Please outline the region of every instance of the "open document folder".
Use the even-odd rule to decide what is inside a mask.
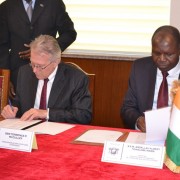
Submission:
[[[26,129],[27,131],[31,131],[36,133],[45,134],[55,135],[65,131],[75,126],[76,125],[67,124],[52,122],[44,122],[42,123],[37,125],[30,128]]]
[[[157,145],[161,145],[163,146],[165,142],[168,130],[170,119],[171,108],[169,107],[164,107],[166,108],[162,108],[145,112],[146,129],[146,133],[138,132],[130,132],[128,135],[128,136],[125,141],[126,143],[145,144]]]
[[[168,130],[170,119],[171,108],[169,107],[164,107],[166,108],[162,108],[145,112],[146,129],[146,133],[140,132],[130,132],[125,140],[126,143],[145,144],[154,145],[159,145],[163,146],[165,142]]]
[[[38,124],[42,122],[42,120],[37,120],[27,121],[23,121],[19,119],[7,119],[0,121],[0,128],[5,128],[12,129],[21,130],[25,128],[30,127],[30,126]]]
[[[31,120],[23,121],[19,119],[6,119],[2,121],[0,121],[0,128],[14,129],[18,130],[22,130],[27,129],[25,130],[41,134],[46,134],[55,135],[71,128],[75,126],[76,125],[65,124],[61,123],[49,122],[44,122],[41,120]]]
[[[73,143],[82,144],[88,144],[95,145],[99,144],[103,145],[105,141],[109,140],[110,141],[115,141],[117,140],[125,134],[126,133],[124,133],[120,131],[108,130],[103,130],[91,129],[87,131],[86,131],[74,140]]]

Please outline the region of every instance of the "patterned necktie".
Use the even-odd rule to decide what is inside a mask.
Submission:
[[[168,106],[168,89],[167,78],[165,78],[169,75],[168,74],[167,72],[162,72],[163,78],[162,82],[159,89],[157,104],[157,108],[165,107]]]
[[[27,9],[27,14],[29,18],[30,22],[31,20],[33,11],[32,4],[32,0],[26,0],[29,5]]]
[[[47,87],[48,79],[44,79],[44,83],[41,94],[40,104],[39,109],[45,109],[43,110],[47,109],[46,100],[47,91]]]

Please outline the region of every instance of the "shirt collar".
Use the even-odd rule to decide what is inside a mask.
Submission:
[[[180,60],[179,60],[176,66],[172,69],[168,71],[168,73],[171,77],[171,75],[180,74]],[[157,70],[157,74],[162,76],[161,70],[158,68]]]
[[[22,0],[23,3],[25,7],[29,6],[29,4],[25,1],[27,0]],[[37,0],[32,0],[32,7],[34,7],[35,1]]]
[[[54,80],[58,67],[57,65],[53,72],[49,75],[49,78],[48,76],[49,81]]]

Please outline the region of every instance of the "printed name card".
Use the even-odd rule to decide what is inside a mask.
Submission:
[[[0,128],[0,148],[10,149],[22,151],[29,152],[31,152],[32,149],[37,149],[37,145],[36,138],[34,134],[34,132],[31,132],[23,130],[17,130],[4,128]]]
[[[142,144],[134,144],[130,143],[106,141],[104,145],[104,147],[101,161],[106,162],[124,164],[133,165],[138,166],[155,168],[162,169],[164,159],[165,147],[163,146],[146,145]]]

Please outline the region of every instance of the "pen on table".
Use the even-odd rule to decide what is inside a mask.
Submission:
[[[14,110],[10,99],[8,99],[9,103],[10,106],[12,111]]]

